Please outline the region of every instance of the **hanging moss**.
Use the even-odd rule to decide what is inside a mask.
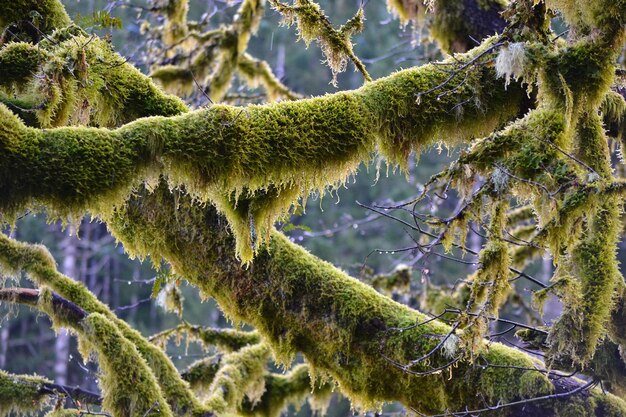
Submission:
[[[464,52],[475,46],[475,40],[480,41],[485,38],[501,32],[505,28],[506,22],[499,14],[507,7],[507,2],[500,0],[431,0],[427,1],[419,0],[387,0],[388,8],[400,18],[401,23],[406,24],[411,20],[416,30],[421,26],[429,27],[431,36],[438,42],[443,51],[450,53],[455,52]]]
[[[110,211],[112,206],[126,198],[132,188],[160,168],[167,172],[172,185],[185,184],[202,200],[209,199],[225,213],[237,237],[237,250],[243,261],[249,261],[254,253],[265,241],[271,224],[311,191],[341,184],[350,173],[377,148],[390,162],[405,165],[411,149],[420,149],[445,136],[451,142],[480,135],[503,121],[515,111],[518,96],[510,89],[506,93],[491,71],[483,70],[476,81],[482,83],[481,89],[460,87],[453,98],[424,97],[417,106],[414,94],[444,79],[447,74],[427,65],[421,69],[403,71],[351,93],[341,93],[295,102],[243,108],[217,105],[176,118],[140,120],[113,131],[84,128],[67,128],[42,131],[24,127],[5,107],[0,108],[4,127],[0,145],[5,151],[0,159],[4,174],[0,181],[0,192],[11,197],[2,201],[4,215],[17,212],[34,198],[62,217],[78,214],[88,207],[97,212]],[[461,117],[446,111],[464,97],[479,97],[481,104],[469,104]],[[32,174],[13,182],[10,173],[26,171]]]
[[[358,404],[371,407],[382,401],[400,401],[425,412],[460,409],[466,405],[477,405],[474,389],[478,390],[494,383],[487,401],[510,400],[521,395],[514,382],[528,372],[526,387],[536,387],[534,394],[547,392],[550,385],[543,374],[533,371],[494,368],[483,378],[482,370],[461,364],[451,370],[454,375],[467,375],[463,379],[437,373],[420,378],[411,377],[389,363],[384,356],[404,363],[432,349],[439,340],[422,336],[426,334],[446,334],[450,328],[435,322],[404,332],[385,330],[394,327],[405,327],[427,318],[378,294],[370,288],[346,276],[329,265],[314,258],[281,235],[273,233],[269,247],[260,251],[251,269],[244,269],[234,256],[224,257],[233,238],[220,225],[219,217],[207,207],[201,208],[189,204],[188,197],[179,197],[176,204],[165,187],[161,186],[151,194],[143,194],[132,200],[118,218],[111,220],[109,224],[128,250],[155,256],[163,256],[171,262],[175,269],[216,299],[230,317],[253,325],[271,345],[279,360],[289,362],[296,352],[303,352],[315,375],[329,375],[338,382],[340,390]],[[524,367],[534,367],[534,362],[525,355],[503,347],[493,345],[481,354],[490,363],[518,364]],[[430,361],[416,365],[413,370],[425,371],[451,360],[440,351]],[[469,385],[466,378],[477,378]],[[192,229],[203,233],[188,233]],[[176,216],[170,211],[177,207]],[[176,230],[187,230],[183,235]]]
[[[259,343],[260,339],[259,335],[255,332],[250,332],[231,329],[224,329],[196,326],[191,325],[185,322],[177,327],[163,331],[151,337],[150,341],[163,347],[171,337],[176,337],[179,341],[184,334],[191,340],[200,342],[207,348],[214,346],[224,352],[231,352],[239,350],[246,346]]]
[[[164,27],[163,41],[167,45],[173,45],[184,37],[187,33],[187,16],[189,7],[188,0],[161,0],[166,3],[164,9],[167,18]]]
[[[608,1],[604,0],[586,3],[582,3],[574,0],[547,0],[546,2],[549,7],[557,9],[563,13],[567,22],[578,30],[586,34],[593,28],[617,29],[626,22],[626,3],[624,0]]]
[[[617,203],[614,197],[602,203],[592,221],[590,231],[580,244],[575,247],[572,253],[572,274],[581,279],[581,298],[578,303],[567,305],[562,317],[555,325],[550,336],[551,352],[555,357],[566,356],[572,359],[576,364],[585,365],[590,361],[600,340],[605,334],[608,319],[613,308],[614,294],[617,283],[624,280],[618,270],[615,251],[619,227],[619,211]]]
[[[165,95],[159,90],[143,75],[114,52],[110,44],[105,41],[87,36],[79,28],[77,33],[73,33],[69,36],[64,36],[64,30],[53,33],[50,40],[42,41],[38,46],[21,43],[9,43],[0,50],[0,64],[13,69],[8,75],[19,69],[22,78],[18,80],[13,76],[2,80],[9,85],[18,81],[24,96],[37,101],[35,108],[39,124],[44,127],[67,125],[81,125],[93,124],[101,126],[115,126],[137,118],[153,114],[172,115],[187,111],[186,106],[177,98]]]
[[[40,410],[47,405],[49,397],[41,389],[43,384],[51,382],[43,378],[36,376],[13,375],[0,369],[0,416],[7,416],[12,413],[19,415],[25,415],[34,413]]]
[[[372,80],[364,65],[354,53],[351,36],[363,30],[364,15],[362,9],[358,10],[355,16],[338,29],[334,28],[319,5],[311,0],[295,0],[292,6],[276,1],[271,2],[277,11],[283,15],[283,23],[289,26],[297,23],[299,38],[303,40],[307,46],[315,39],[320,45],[322,52],[333,75],[332,84],[336,85],[336,74],[346,71],[348,61],[352,61],[357,69],[362,73],[366,81]]]
[[[166,311],[176,313],[182,320],[183,310],[184,296],[183,296],[179,286],[180,282],[178,281],[167,283],[156,296],[156,303]]]
[[[265,376],[265,391],[261,397],[257,402],[253,403],[248,399],[244,400],[242,407],[238,410],[238,414],[244,416],[267,417],[279,417],[282,413],[289,405],[293,405],[297,408],[308,396],[311,407],[314,411],[319,411],[318,415],[324,415],[323,410],[319,410],[320,405],[327,401],[332,394],[333,385],[330,383],[319,383],[311,380],[310,371],[309,367],[305,364],[301,364],[296,366],[286,374],[270,374]]]

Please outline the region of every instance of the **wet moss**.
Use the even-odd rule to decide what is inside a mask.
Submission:
[[[419,150],[444,137],[451,143],[483,134],[510,117],[518,106],[517,93],[504,90],[487,69],[480,74],[481,90],[460,88],[455,97],[438,100],[434,97],[424,97],[417,106],[414,95],[447,76],[433,66],[404,71],[370,84],[360,90],[293,102],[242,108],[218,105],[177,117],[140,120],[113,131],[88,128],[63,128],[44,131],[26,128],[5,108],[0,108],[5,128],[0,140],[4,178],[0,179],[0,192],[13,197],[2,201],[4,214],[15,213],[35,199],[59,216],[77,215],[88,208],[104,214],[127,197],[132,188],[158,171],[166,172],[173,187],[183,183],[201,200],[211,200],[226,215],[237,238],[237,251],[244,263],[251,260],[254,252],[263,245],[273,222],[288,213],[289,208],[312,191],[323,191],[329,187],[337,186],[377,149],[391,162],[405,166],[411,149]],[[482,104],[469,104],[461,116],[445,111],[466,96],[477,98],[478,93]],[[10,172],[32,172],[28,179],[13,180]],[[160,105],[167,99],[148,93]],[[165,109],[157,111],[144,106],[150,113],[167,114]]]

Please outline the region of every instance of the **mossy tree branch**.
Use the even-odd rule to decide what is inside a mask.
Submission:
[[[430,65],[406,70],[371,83],[358,90],[305,100],[242,108],[220,105],[176,117],[139,120],[116,130],[77,128],[39,130],[26,127],[5,108],[0,108],[2,128],[0,146],[4,151],[0,160],[0,193],[12,196],[1,203],[5,215],[24,209],[34,199],[61,215],[78,214],[89,208],[97,213],[109,210],[112,204],[123,201],[133,187],[159,173],[167,173],[172,185],[185,184],[201,199],[209,199],[226,214],[238,238],[238,253],[245,262],[251,259],[253,246],[258,248],[265,239],[270,225],[309,192],[339,184],[376,150],[392,164],[404,165],[411,150],[419,151],[441,138],[452,144],[486,134],[515,115],[523,106],[522,91],[513,85],[506,90],[491,68],[478,68],[453,94],[442,98],[433,93],[422,97],[417,105],[414,96],[448,80],[448,74]],[[480,48],[455,60],[472,60],[477,54],[484,55],[484,50]],[[236,203],[238,195],[251,199],[247,205]],[[12,178],[16,172],[29,172],[28,178]],[[256,230],[251,233],[250,218]]]
[[[510,365],[531,368],[538,365],[527,356],[508,348],[494,344],[482,354],[485,362],[506,367],[482,369],[462,364],[453,370],[455,377],[450,379],[439,373],[428,371],[450,360],[441,352],[431,359],[430,365],[420,364],[416,370],[428,373],[422,377],[411,376],[402,369],[395,368],[385,357],[404,363],[414,357],[416,348],[425,353],[433,348],[433,342],[421,337],[424,333],[447,334],[449,327],[433,322],[410,331],[400,332],[390,329],[406,327],[425,319],[423,315],[395,303],[305,252],[274,232],[269,247],[260,252],[250,270],[244,269],[235,257],[225,262],[222,245],[231,246],[232,238],[222,226],[216,213],[178,201],[178,210],[164,185],[153,193],[139,196],[108,223],[128,249],[168,259],[177,270],[207,294],[213,296],[231,317],[254,325],[271,345],[277,357],[288,362],[296,352],[302,352],[314,371],[331,375],[339,384],[341,390],[358,403],[369,405],[385,400],[397,400],[428,413],[474,405],[476,390],[494,403],[507,401],[520,395],[536,396],[556,389],[540,371],[506,368]],[[178,234],[177,230],[202,230],[202,234]],[[190,247],[203,247],[202,253],[196,250],[193,257],[188,256]],[[618,400],[593,394],[594,398],[612,402]],[[525,381],[520,392],[519,380]],[[169,210],[177,210],[175,218]],[[540,406],[550,408],[549,402]]]

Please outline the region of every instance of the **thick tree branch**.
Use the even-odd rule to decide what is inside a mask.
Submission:
[[[175,201],[163,184],[153,194],[142,194],[133,200],[108,223],[129,250],[164,257],[183,275],[207,294],[213,296],[231,317],[254,325],[270,344],[279,359],[289,361],[296,352],[301,352],[317,371],[330,374],[339,384],[342,391],[358,402],[370,405],[379,401],[398,401],[425,412],[436,413],[445,410],[461,410],[466,406],[479,408],[509,401],[520,396],[528,398],[561,391],[558,384],[551,383],[542,373],[531,369],[542,365],[524,354],[493,343],[480,354],[483,362],[502,367],[481,367],[459,362],[458,367],[445,366],[454,356],[454,350],[436,352],[427,363],[422,363],[411,370],[425,373],[422,377],[413,376],[389,362],[405,363],[430,351],[441,339],[424,337],[428,334],[449,335],[449,327],[433,321],[404,332],[392,330],[425,321],[425,316],[392,301],[307,253],[279,234],[273,232],[270,246],[259,253],[250,269],[245,269],[232,254],[232,236],[224,229],[223,222],[212,209],[192,206],[186,196]],[[613,407],[625,407],[617,398],[591,393],[597,404],[609,404]],[[548,401],[537,405],[548,415],[556,404]],[[571,380],[568,386],[581,386],[579,381]],[[587,394],[578,399],[586,402]],[[442,371],[431,371],[442,366]]]
[[[111,205],[120,204],[135,186],[158,173],[165,173],[173,184],[184,184],[200,198],[209,199],[225,213],[238,239],[238,252],[245,261],[251,260],[255,237],[264,240],[273,221],[311,191],[340,183],[363,161],[376,151],[385,156],[390,163],[404,165],[411,150],[420,150],[438,140],[454,143],[486,134],[518,113],[522,107],[523,93],[518,86],[510,86],[507,92],[493,69],[480,66],[476,56],[485,56],[483,49],[491,47],[488,41],[484,46],[447,63],[475,61],[463,70],[471,80],[455,88],[455,94],[438,97],[436,93],[416,96],[436,85],[457,80],[434,65],[405,70],[371,83],[358,90],[291,102],[241,108],[220,105],[175,117],[142,119],[115,130],[84,128],[68,128],[41,130],[26,127],[4,107],[0,107],[0,194],[11,197],[2,199],[0,207],[5,215],[24,208],[35,200],[62,215],[83,213],[88,208],[97,212],[110,210]],[[257,196],[249,205],[234,204],[240,194],[246,197]],[[250,234],[251,217],[257,230]]]

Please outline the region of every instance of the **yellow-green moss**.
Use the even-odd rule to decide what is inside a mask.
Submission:
[[[470,138],[487,132],[515,112],[520,96],[511,89],[506,93],[491,71],[485,70],[476,81],[482,83],[481,89],[460,87],[454,98],[423,97],[417,106],[414,95],[447,76],[433,66],[404,71],[368,85],[360,90],[293,102],[242,108],[218,105],[177,117],[140,120],[113,131],[87,128],[67,128],[42,131],[24,127],[6,108],[0,108],[4,128],[0,138],[0,146],[4,151],[0,163],[6,170],[5,178],[0,178],[0,193],[12,196],[1,203],[5,214],[23,209],[33,198],[61,216],[78,213],[87,208],[105,213],[127,196],[131,189],[158,169],[168,174],[170,185],[184,184],[202,200],[210,199],[226,215],[237,238],[237,252],[246,263],[263,244],[273,222],[287,213],[290,207],[311,192],[338,185],[377,149],[392,163],[405,164],[410,150],[418,150],[443,137],[453,144],[456,138]],[[481,104],[467,104],[462,117],[446,111],[464,97],[480,97]],[[29,177],[14,182],[8,173],[30,171]]]
[[[316,401],[324,401],[328,395],[332,393],[333,383],[326,383],[312,382],[309,367],[305,364],[301,364],[296,366],[287,373],[283,375],[277,374],[269,374],[265,376],[265,391],[259,400],[254,404],[246,398],[238,413],[244,416],[267,417],[279,417],[288,405],[293,405],[297,407],[308,397],[313,409],[315,410]]]
[[[179,414],[190,413],[201,407],[191,394],[186,383],[181,378],[174,365],[163,351],[142,337],[140,333],[133,329],[125,322],[117,318],[106,305],[102,303],[81,283],[59,273],[56,269],[55,261],[47,250],[42,245],[33,245],[17,242],[9,238],[5,234],[0,234],[0,262],[5,270],[15,273],[21,270],[27,273],[29,277],[39,285],[48,286],[65,298],[91,313],[99,313],[105,315],[139,351],[159,382],[161,388],[172,409]]]
[[[214,346],[225,352],[229,352],[236,351],[248,345],[260,343],[260,338],[257,332],[249,332],[232,329],[224,329],[196,326],[191,325],[186,322],[174,328],[166,330],[155,335],[150,338],[151,342],[163,347],[171,337],[176,337],[178,341],[183,335],[187,335],[188,339],[202,343],[207,348]]]
[[[117,417],[143,417],[149,415],[156,415],[169,417],[174,416],[163,396],[158,383],[145,360],[141,356],[134,345],[123,336],[113,322],[100,313],[92,313],[84,320],[85,336],[88,341],[89,347],[97,353],[98,361],[101,371],[99,384],[102,390],[103,398],[102,404],[104,409],[112,413]]]
[[[41,62],[45,60],[47,56],[46,52],[37,48],[30,43],[18,42],[13,42],[8,44],[0,49],[0,73],[2,77],[0,84],[3,88],[12,87],[22,87],[28,79],[32,78],[33,74],[37,73]]]
[[[318,42],[328,65],[332,71],[333,77],[332,83],[336,86],[336,76],[347,68],[348,61],[352,61],[357,69],[362,73],[366,81],[371,81],[371,77],[358,57],[354,54],[351,39],[352,35],[363,30],[364,15],[362,9],[358,10],[355,16],[338,29],[334,28],[319,5],[311,0],[295,0],[291,6],[276,0],[271,2],[274,8],[283,15],[285,25],[297,24],[299,37],[308,45],[314,40]]]
[[[23,39],[29,39],[37,42],[42,36],[42,34],[50,34],[54,29],[66,26],[70,24],[70,19],[60,1],[56,0],[17,0],[4,3],[0,13],[0,30],[4,31],[9,26],[13,25],[19,29],[18,35]]]
[[[220,368],[222,355],[215,355],[195,361],[181,373],[182,378],[189,383],[190,387],[198,397],[203,397],[212,383],[216,375]]]
[[[188,196],[179,196],[175,201],[163,183],[151,194],[142,194],[131,200],[118,217],[109,220],[109,224],[128,250],[167,258],[177,271],[217,300],[230,318],[254,325],[271,346],[279,361],[289,362],[298,351],[304,355],[316,375],[328,375],[338,382],[339,389],[357,404],[372,407],[383,401],[399,401],[425,412],[439,412],[477,405],[476,393],[493,381],[488,402],[516,398],[520,395],[512,381],[518,381],[527,372],[533,375],[524,377],[526,387],[539,387],[534,393],[545,393],[549,385],[543,373],[516,369],[493,368],[481,383],[467,383],[467,377],[478,382],[484,370],[461,363],[457,367],[419,378],[407,374],[385,360],[385,356],[401,363],[406,363],[434,348],[440,339],[422,336],[426,334],[446,334],[450,328],[436,321],[409,331],[385,330],[394,327],[405,327],[428,318],[377,293],[371,288],[348,277],[328,264],[313,257],[278,233],[272,232],[269,247],[261,249],[250,269],[243,268],[230,249],[233,240],[212,208],[191,205]],[[534,367],[534,362],[524,354],[505,347],[491,345],[482,355],[491,363]],[[451,361],[443,352],[437,352],[430,360],[413,366],[412,371],[424,371]],[[532,395],[529,388],[525,393]]]
[[[253,404],[260,399],[265,389],[264,381],[265,365],[270,353],[269,347],[262,343],[242,348],[236,352],[226,355],[221,359],[220,368],[209,387],[205,403],[206,407],[219,415],[234,411],[239,408],[246,395]]]
[[[41,388],[43,384],[51,382],[43,378],[36,376],[27,376],[10,374],[0,369],[0,416],[6,416],[12,413],[16,413],[19,415],[34,414],[43,408],[47,404],[48,396],[42,392]]]

